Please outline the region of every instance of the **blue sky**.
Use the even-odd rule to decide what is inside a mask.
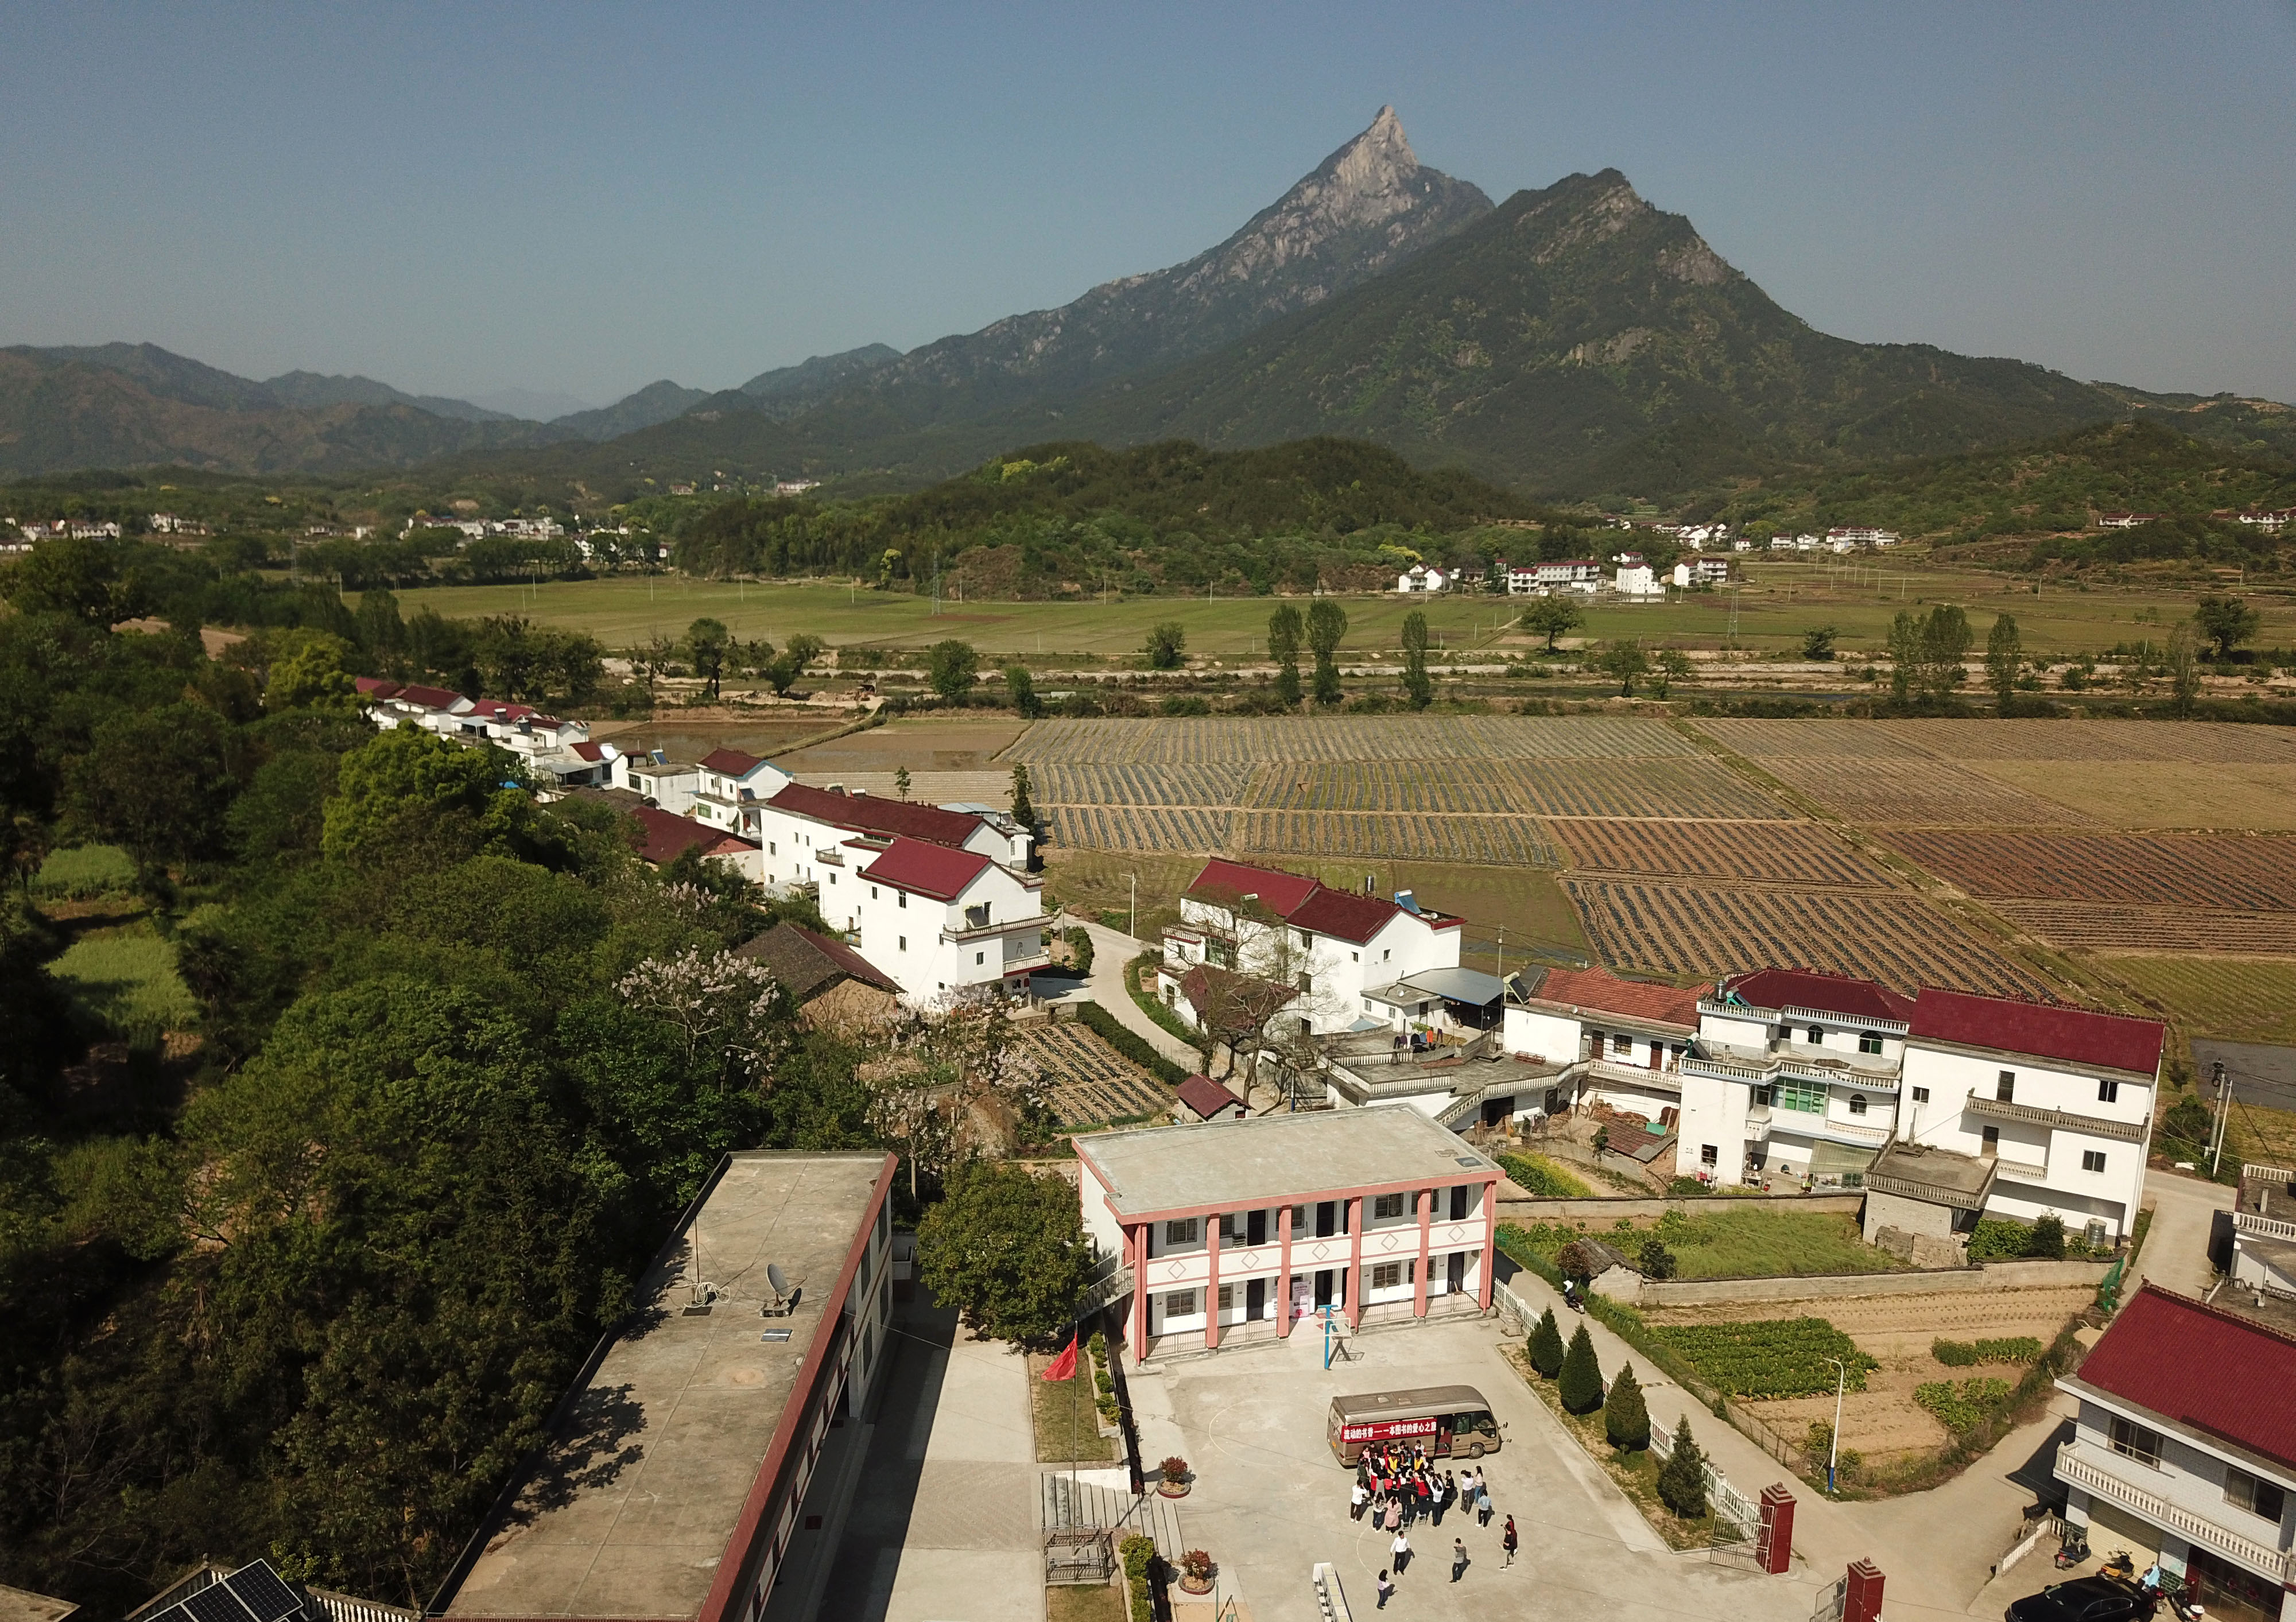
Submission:
[[[1860,5],[761,6],[58,4],[10,0],[0,10],[10,111],[0,126],[0,344],[147,340],[239,373],[362,372],[410,389],[469,395],[519,386],[603,402],[659,377],[723,388],[770,366],[877,340],[905,348],[1185,258],[1226,235],[1392,102],[1423,161],[1505,194],[1613,166],[1799,315],[1839,334],[2005,355],[2149,388],[2296,396],[2296,4]]]

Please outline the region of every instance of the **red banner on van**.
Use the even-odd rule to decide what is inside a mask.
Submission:
[[[1341,1439],[1343,1443],[1371,1442],[1436,1435],[1439,1429],[1438,1419],[1428,1417],[1346,1425],[1341,1428]]]

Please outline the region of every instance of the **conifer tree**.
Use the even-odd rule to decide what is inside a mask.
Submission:
[[[1565,1409],[1573,1413],[1587,1413],[1600,1406],[1603,1399],[1601,1374],[1597,1359],[1586,1326],[1582,1323],[1573,1335],[1562,1364],[1558,1381],[1558,1395]]]
[[[1673,1454],[1660,1470],[1655,1486],[1662,1503],[1677,1516],[1686,1520],[1698,1520],[1708,1512],[1702,1470],[1704,1456],[1695,1443],[1685,1414],[1679,1421],[1673,1439]]]
[[[1636,1451],[1648,1447],[1650,1434],[1650,1417],[1644,1396],[1629,1363],[1623,1364],[1609,1392],[1604,1407],[1605,1432],[1611,1446],[1622,1451]]]
[[[1528,1351],[1532,1366],[1543,1378],[1553,1380],[1559,1374],[1564,1360],[1564,1348],[1553,1309],[1550,1306],[1546,1309],[1529,1338]]]

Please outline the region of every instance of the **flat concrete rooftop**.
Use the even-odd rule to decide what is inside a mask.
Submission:
[[[759,1151],[735,1152],[689,1227],[672,1236],[640,1282],[639,1309],[558,1425],[509,1511],[489,1527],[484,1551],[445,1605],[446,1615],[479,1618],[689,1618],[700,1615],[749,1493],[771,1446],[841,1270],[857,1239],[885,1161],[883,1154]],[[802,1290],[793,1315],[764,1317],[769,1262]],[[699,1231],[700,1277],[720,1291],[709,1315],[687,1316],[695,1232]],[[764,1341],[766,1330],[790,1330],[787,1341]]]
[[[1501,1176],[1496,1166],[1452,1132],[1408,1105],[1341,1109],[1096,1135],[1077,1138],[1077,1152],[1105,1180],[1114,1208],[1128,1216],[1199,1208],[1246,1209],[1295,1202],[1305,1195],[1389,1185],[1431,1186]]]
[[[1867,1180],[1879,1176],[1923,1185],[1965,1200],[1980,1198],[1989,1187],[1995,1168],[1989,1160],[1930,1145],[1900,1141],[1889,1145],[1867,1169]]]

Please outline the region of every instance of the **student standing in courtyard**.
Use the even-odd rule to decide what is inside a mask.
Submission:
[[[1377,1585],[1378,1609],[1383,1610],[1395,1591],[1396,1585],[1387,1570],[1382,1569],[1379,1574]]]
[[[1510,1568],[1518,1548],[1518,1536],[1513,1518],[1510,1515],[1505,1520],[1503,1539],[1503,1547],[1505,1558],[1505,1564]]]
[[[1412,1554],[1412,1550],[1406,1533],[1398,1528],[1394,1537],[1391,1545],[1391,1567],[1398,1577],[1406,1570]]]
[[[1470,1562],[1470,1558],[1463,1539],[1455,1537],[1454,1554],[1451,1580],[1455,1585],[1460,1580]]]

